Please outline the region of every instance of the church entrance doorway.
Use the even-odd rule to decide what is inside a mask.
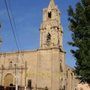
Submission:
[[[10,73],[8,73],[4,78],[4,84],[5,90],[15,90],[15,84],[14,86],[15,82],[14,84],[15,80],[14,76]]]

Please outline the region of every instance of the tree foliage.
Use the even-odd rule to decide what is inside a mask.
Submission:
[[[2,40],[0,36],[0,45],[2,42]],[[0,27],[1,29],[1,25],[0,23]]]
[[[71,30],[72,34],[72,42],[69,42],[70,45],[74,47],[77,47],[77,49],[75,50],[72,49],[71,51],[76,59],[76,63],[75,70],[76,73],[79,77],[82,82],[85,82],[90,83],[90,0],[81,0],[81,1],[77,3],[75,9],[73,9],[70,5],[68,10],[69,20],[68,18],[69,22],[69,29]]]

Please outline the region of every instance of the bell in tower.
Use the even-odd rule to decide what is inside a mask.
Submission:
[[[40,29],[40,47],[41,49],[52,48],[58,48],[62,47],[62,37],[63,33],[62,32],[62,28],[60,20],[60,13],[58,8],[55,4],[54,0],[50,0],[50,2],[48,8],[43,9],[43,19]]]

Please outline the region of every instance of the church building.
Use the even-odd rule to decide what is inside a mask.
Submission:
[[[50,0],[48,7],[43,9],[43,19],[41,23],[40,30],[40,48],[36,50],[32,51],[24,51],[14,52],[4,53],[0,53],[0,85],[7,87],[11,85],[15,85],[23,87],[30,87],[31,89],[32,90],[75,90],[75,83],[76,85],[74,74],[72,69],[65,64],[65,52],[63,48],[63,44],[62,40],[63,36],[63,32],[61,23],[60,19],[61,15],[59,10],[57,6],[54,1],[55,0]]]

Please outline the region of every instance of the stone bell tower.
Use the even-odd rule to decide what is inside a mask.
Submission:
[[[48,8],[43,9],[43,19],[40,29],[40,47],[41,49],[54,48],[62,48],[62,34],[63,36],[62,32],[62,28],[60,20],[60,13],[58,8],[55,4],[54,0],[50,0],[50,2]]]
[[[44,73],[43,75],[43,80],[41,76],[40,78],[39,76],[38,81],[42,83],[39,84],[38,82],[38,87],[42,87],[43,85],[43,87],[47,86],[49,89],[50,90],[66,90],[64,89],[65,87],[65,51],[63,49],[62,41],[63,33],[61,24],[60,19],[60,12],[57,6],[54,1],[55,0],[50,0],[49,6],[48,7],[43,9],[43,19],[40,29],[40,48],[38,52],[39,52],[38,55],[38,71],[41,71],[38,73]],[[48,76],[44,77],[44,74],[46,74],[47,71],[49,74],[49,78]]]

